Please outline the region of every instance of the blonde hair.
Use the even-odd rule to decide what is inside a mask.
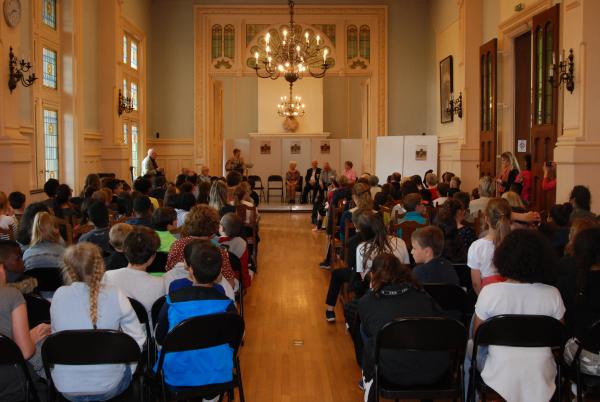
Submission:
[[[60,236],[57,230],[57,226],[56,221],[54,216],[47,212],[39,212],[35,215],[32,227],[32,232],[31,241],[30,245],[33,246],[43,241],[58,243]]]
[[[496,247],[500,244],[505,237],[511,232],[511,207],[506,199],[498,198],[494,198],[489,201],[485,211],[485,215],[487,218],[487,222],[491,229],[495,231],[494,243]]]
[[[89,297],[90,319],[95,330],[98,318],[98,297],[105,268],[101,253],[99,247],[91,243],[85,242],[74,245],[67,248],[63,256],[63,275],[66,283],[82,282],[89,287]]]
[[[494,195],[495,191],[495,184],[493,180],[490,176],[484,176],[480,178],[478,188],[480,197],[491,197]]]
[[[117,223],[110,228],[109,235],[109,242],[112,246],[114,248],[119,251],[122,251],[125,239],[129,233],[133,231],[133,226],[129,224],[125,223]]]
[[[505,152],[500,155],[502,160],[506,160],[510,162],[511,170],[514,169],[520,171],[520,168],[517,160],[514,155],[510,152]]]
[[[502,194],[502,198],[507,200],[511,208],[517,208],[524,209],[526,208],[521,198],[516,192],[512,191],[508,191]]]

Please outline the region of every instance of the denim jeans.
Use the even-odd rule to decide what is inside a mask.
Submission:
[[[132,373],[129,364],[126,368],[123,376],[120,383],[113,389],[102,394],[89,395],[71,394],[62,394],[65,398],[72,402],[82,402],[101,401],[105,401],[113,398],[119,395],[125,391],[129,386],[131,382],[132,378]]]

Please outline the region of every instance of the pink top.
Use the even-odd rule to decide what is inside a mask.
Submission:
[[[542,183],[542,188],[544,191],[548,191],[552,190],[556,188],[557,181],[558,180],[554,179],[543,178]]]
[[[355,169],[350,169],[344,171],[343,175],[347,177],[350,182],[352,182],[356,181],[357,177],[356,172],[353,170]]]
[[[531,171],[525,170],[524,170],[520,172],[520,176],[522,180],[522,185],[521,196],[524,201],[528,202],[531,200],[532,182],[532,175]]]

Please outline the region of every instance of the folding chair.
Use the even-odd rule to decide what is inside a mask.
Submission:
[[[559,351],[561,357],[566,338],[565,326],[559,321],[549,316],[533,315],[499,315],[489,319],[480,325],[475,334],[471,363],[468,394],[468,402],[474,402],[478,391],[485,402],[489,394],[492,400],[503,400],[497,393],[483,381],[477,367],[477,353],[479,347],[492,345],[514,347],[549,347]],[[557,362],[557,390],[555,394],[559,397],[556,401],[561,401],[561,365]]]
[[[281,203],[283,203],[284,197],[284,193],[283,180],[282,176],[278,175],[271,175],[268,177],[267,184],[267,203],[271,202],[270,201],[270,197],[271,191],[280,191]],[[277,186],[276,183],[280,183]]]
[[[32,328],[36,326],[41,323],[50,323],[50,302],[39,295],[34,293],[29,294],[25,294],[24,296],[26,303],[27,312],[28,316],[29,327]]]
[[[471,317],[474,311],[474,304],[469,298],[466,291],[464,289],[457,285],[442,283],[428,283],[423,285],[426,292],[434,299],[441,309],[453,316],[459,314],[460,316],[460,320],[465,326],[469,325]]]
[[[240,401],[245,402],[238,351],[243,337],[245,325],[242,317],[234,313],[221,313],[190,318],[181,322],[168,333],[163,343],[155,375],[149,374],[154,384],[160,386],[163,402],[174,400],[188,400],[199,399],[203,397],[212,397],[216,394],[222,395],[227,393],[229,402],[233,400],[233,391],[237,387],[239,391]],[[228,343],[233,350],[233,364],[234,370],[231,381],[223,383],[200,386],[171,386],[165,382],[163,367],[166,354],[208,348]]]
[[[258,224],[256,220],[257,216],[257,207],[251,207],[241,204],[236,207],[236,212],[242,221],[243,225],[242,232],[242,236],[246,242],[249,248],[249,256],[254,272],[257,272],[258,252]]]
[[[265,188],[261,178],[257,175],[249,175],[248,178],[249,181],[252,180],[254,181],[254,190],[258,191],[259,193],[259,200],[262,196],[262,199],[266,201],[265,196],[264,190]]]
[[[244,292],[244,286],[242,278],[242,265],[240,259],[234,254],[228,251],[228,255],[232,269],[234,272],[238,273],[239,283],[239,288],[237,296],[240,315],[243,317],[244,315],[244,306],[243,302]]]
[[[168,253],[164,252],[157,252],[154,260],[150,266],[148,267],[147,272],[166,272],[166,266],[168,255]]]
[[[19,347],[13,340],[2,334],[0,334],[0,365],[7,365],[16,366],[15,370],[20,369],[25,379],[24,386],[24,390],[25,402],[29,402],[30,398],[34,401],[39,402],[40,400],[31,377],[27,364]]]
[[[160,312],[162,308],[166,301],[166,296],[162,296],[154,302],[152,307],[151,310],[151,316],[153,325],[155,328],[158,322]]]
[[[58,332],[51,335],[44,342],[42,348],[42,358],[49,389],[49,401],[57,401],[59,396],[52,379],[52,368],[56,365],[90,365],[113,364],[128,364],[140,362],[141,352],[139,346],[133,338],[125,333],[113,330],[68,330]],[[133,379],[128,389],[114,399],[133,392]],[[143,400],[139,394],[137,400]],[[139,391],[141,394],[142,383]]]
[[[577,393],[576,397],[578,402],[582,402],[585,400],[595,399],[600,399],[600,382],[597,376],[586,374],[581,372],[581,352],[585,350],[596,354],[600,353],[600,321],[596,321],[579,340],[578,348],[574,356],[573,361],[568,368],[568,378],[576,382]]]
[[[462,324],[455,320],[437,317],[416,317],[397,319],[383,326],[376,336],[375,342],[374,369],[374,382],[372,386],[376,402],[378,402],[380,397],[397,400],[414,399],[451,399],[455,400],[463,395],[463,381],[462,368],[468,336],[466,328]],[[380,366],[381,358],[384,353],[391,350],[399,351],[428,352],[436,351],[441,352],[447,351],[450,359],[450,369],[446,376],[436,383],[425,386],[415,386],[405,387],[394,384],[385,378],[386,374]]]

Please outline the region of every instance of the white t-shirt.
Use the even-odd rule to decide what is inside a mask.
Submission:
[[[388,236],[388,240],[392,248],[392,253],[404,264],[410,264],[409,254],[405,243],[402,239],[395,236]],[[363,279],[369,271],[372,264],[372,260],[366,261],[367,269],[365,272],[364,269],[363,258],[366,242],[362,242],[357,248],[356,253],[356,269],[359,274],[360,272]]]
[[[0,215],[0,228],[6,230],[10,229],[12,227],[16,226],[17,224],[16,220],[14,216],[2,215]]]
[[[493,264],[493,257],[495,250],[494,242],[488,239],[483,238],[477,240],[472,243],[468,250],[467,265],[473,270],[479,270],[482,278],[485,278],[493,275],[497,275],[497,271]]]
[[[395,215],[399,216],[406,213],[406,211],[401,204],[397,204],[392,208],[391,213],[391,218],[394,218]]]
[[[151,309],[154,302],[159,298],[165,295],[164,282],[162,278],[153,276],[146,272],[128,268],[120,268],[122,269],[110,270],[105,272],[103,280],[104,283],[117,287],[127,296],[137,300],[145,307],[150,316]]]
[[[440,206],[450,197],[439,197],[433,201],[433,205],[437,207],[439,204]]]
[[[556,369],[552,351],[548,348],[531,348],[496,346],[491,345],[481,374],[484,381],[502,396],[505,400],[513,402],[545,402],[550,400],[555,390],[555,381]],[[501,282],[491,284],[483,288],[478,298],[475,308],[475,313],[479,319],[486,320],[497,315],[512,314],[545,315],[559,320],[563,318],[565,309],[560,293],[555,287],[539,283],[515,283]]]

